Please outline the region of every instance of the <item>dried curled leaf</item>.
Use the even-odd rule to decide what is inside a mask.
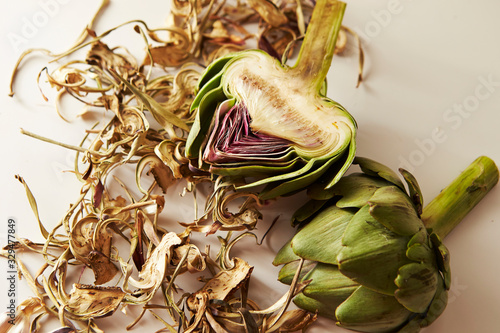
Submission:
[[[153,296],[155,291],[159,288],[164,280],[168,265],[172,257],[172,252],[174,247],[181,244],[182,240],[173,232],[169,232],[163,236],[159,244],[148,257],[141,270],[138,275],[138,280],[130,276],[130,272],[127,272],[127,264],[122,262],[122,267],[125,271],[127,278],[124,282],[124,290],[125,290],[134,294],[134,298],[130,298],[135,302],[146,302]],[[140,290],[135,292],[129,291],[128,284]]]
[[[171,169],[159,158],[155,155],[147,155],[140,160],[137,166],[136,173],[136,182],[138,187],[143,193],[147,193],[147,190],[143,189],[140,183],[142,173],[146,166],[149,166],[149,172],[153,175],[155,180],[161,188],[164,194],[166,193],[168,188],[175,183],[176,179]]]
[[[86,60],[88,64],[97,66],[101,68],[113,71],[117,73],[126,80],[138,74],[138,65],[133,57],[119,54],[113,50],[110,49],[106,44],[98,40],[91,44],[91,47],[87,55]]]
[[[230,269],[221,271],[206,283],[202,289],[195,293],[190,295],[186,302],[188,309],[192,312],[193,316],[191,325],[185,330],[185,333],[197,332],[203,329],[207,329],[211,328],[221,332],[236,332],[240,330],[230,329],[230,325],[235,324],[232,320],[222,323],[213,316],[212,311],[212,305],[222,303],[227,300],[249,280],[253,267],[243,260],[239,258],[234,258],[234,266]],[[225,307],[228,311],[230,306]],[[253,318],[250,322],[254,323]]]
[[[79,318],[79,320],[85,320],[104,317],[113,314],[120,305],[126,293],[120,287],[101,287],[90,285],[78,284],[74,284],[72,290],[69,295],[70,296],[65,307],[65,311],[68,311],[73,316]]]
[[[49,234],[42,223],[39,216],[38,207],[34,196],[24,179],[20,176],[16,174],[16,179],[18,179],[23,185],[25,189],[27,197],[33,212],[38,222],[40,229],[41,232],[44,238],[47,238]]]
[[[4,333],[13,332],[27,332],[30,327],[31,317],[39,313],[44,310],[45,306],[42,300],[38,297],[30,297],[20,303],[16,308],[15,313],[10,312],[10,310],[0,314],[0,332]]]
[[[248,5],[254,9],[262,18],[265,22],[274,27],[282,25],[288,22],[288,18],[284,14],[271,0],[247,0]]]
[[[270,27],[264,30],[259,36],[258,42],[259,48],[264,50],[271,55],[280,60],[285,56],[287,58],[293,54],[294,48],[294,43],[298,38],[296,33],[293,29],[286,27]]]
[[[161,46],[150,48],[151,57],[146,57],[144,61],[145,65],[151,65],[151,58],[153,63],[160,66],[165,67],[177,67],[187,62],[191,59],[191,55],[187,50],[182,44],[178,45],[172,44],[167,44]]]
[[[182,266],[179,272],[180,273],[187,271],[191,273],[203,272],[207,267],[206,262],[202,254],[198,248],[190,244],[186,244],[175,248],[172,260],[172,264],[178,269],[178,265],[181,264]]]
[[[313,314],[307,311],[300,309],[296,309],[285,312],[274,324],[274,329],[269,329],[265,332],[290,332],[305,331],[317,318],[317,314]],[[269,322],[273,322],[278,315],[274,315],[269,318]]]
[[[171,171],[175,179],[179,179],[183,178],[183,169],[186,169],[188,164],[188,159],[186,159],[180,151],[180,145],[173,142],[169,140],[163,140],[160,144],[156,145],[155,149],[155,153]]]
[[[253,269],[247,262],[240,258],[235,257],[233,261],[235,266],[227,270],[221,270],[218,274],[208,281],[200,291],[200,292],[204,293],[206,292],[210,300],[225,300],[235,292],[249,279]],[[191,309],[190,300],[194,299],[195,295],[192,295],[188,301],[188,305]]]
[[[100,220],[94,216],[87,216],[76,223],[71,233],[70,249],[75,258],[92,269],[95,276],[95,284],[100,285],[110,281],[117,273],[118,269],[110,260],[111,254],[112,238],[111,233],[105,228],[99,228]]]

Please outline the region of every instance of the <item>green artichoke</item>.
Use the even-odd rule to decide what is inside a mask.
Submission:
[[[325,96],[325,81],[332,59],[346,4],[333,0],[320,0],[316,4],[296,62],[291,68],[261,50],[248,50],[235,53],[220,58],[207,67],[200,79],[198,92],[192,104],[192,110],[197,113],[186,143],[186,155],[192,162],[192,166],[219,175],[246,180],[240,188],[250,188],[262,185],[268,185],[261,193],[261,198],[270,198],[288,194],[303,189],[328,172],[329,177],[326,188],[333,185],[349,167],[354,157],[356,125],[350,114],[339,104]]]
[[[290,284],[297,269],[301,267],[299,279],[310,282],[294,300],[299,307],[335,320],[340,327],[363,332],[417,332],[434,321],[444,310],[451,278],[448,251],[441,240],[482,198],[498,182],[498,170],[493,162],[487,157],[478,158],[448,187],[422,211],[422,195],[415,178],[408,172],[400,170],[407,184],[408,193],[398,175],[385,166],[368,159],[356,157],[354,163],[359,165],[362,171],[346,175],[328,191],[314,185],[308,190],[312,199],[296,211],[293,223],[300,225],[297,233],[279,252],[274,261],[274,265],[284,265],[279,274],[279,281]]]

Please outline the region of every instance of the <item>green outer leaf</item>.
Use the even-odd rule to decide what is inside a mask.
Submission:
[[[448,249],[442,242],[440,238],[437,234],[432,233],[430,236],[430,239],[434,248],[436,252],[436,258],[437,264],[439,268],[443,275],[446,289],[449,290],[451,286],[451,277],[450,258],[450,254]]]
[[[337,256],[342,247],[341,239],[348,224],[351,220],[354,214],[346,210],[344,210],[332,205],[324,209],[307,224],[301,229],[297,233],[292,240],[292,248],[295,254],[305,259],[312,260],[337,265]]]
[[[198,109],[204,97],[213,90],[220,89],[221,89],[220,84],[221,82],[222,72],[218,73],[218,74],[213,76],[204,86],[200,87],[198,92],[190,106],[190,111],[192,112]]]
[[[409,310],[416,313],[421,313],[425,312],[436,294],[437,287],[438,281],[439,283],[437,270],[434,266],[427,264],[415,263],[411,263],[401,267],[398,276],[395,280],[395,282],[399,289],[395,291],[395,296],[398,301]]]
[[[291,223],[293,227],[301,223],[306,222],[324,206],[329,202],[325,200],[320,201],[318,200],[308,200],[305,204],[295,211],[292,217],[292,221]]]
[[[421,229],[416,233],[414,234],[408,243],[408,248],[409,248],[415,244],[424,244],[428,242],[428,234],[426,229]]]
[[[383,178],[397,186],[403,190],[405,190],[404,186],[399,177],[393,170],[386,166],[382,164],[371,159],[357,156],[354,160],[353,164],[358,164],[362,170],[364,172],[369,175],[376,176]]]
[[[273,182],[284,181],[282,180],[292,179],[308,172],[312,169],[317,161],[316,159],[310,159],[301,169],[283,174],[269,177],[238,187],[238,189],[246,189],[263,185]]]
[[[220,81],[223,71],[224,66],[232,59],[238,56],[240,52],[235,52],[218,58],[211,63],[205,70],[199,80],[198,85],[198,92],[191,106],[191,111],[198,107],[202,97],[204,96],[206,92],[220,86]]]
[[[439,281],[437,285],[437,289],[434,297],[427,311],[425,316],[420,323],[420,327],[425,327],[429,325],[433,322],[442,314],[446,307],[448,302],[448,294],[447,289],[444,282],[440,276],[438,276]]]
[[[276,255],[273,261],[273,265],[277,266],[289,263],[290,262],[295,261],[300,259],[300,257],[296,255],[293,251],[291,245],[291,240],[292,242],[291,238],[288,242],[283,245]]]
[[[359,283],[374,290],[391,296],[397,288],[393,280],[397,277],[399,267],[410,262],[406,257],[406,251],[409,238],[398,235],[387,229],[373,218],[369,213],[369,207],[365,206],[356,213],[347,227],[342,238],[343,247],[338,256],[339,267],[342,273]]]
[[[334,265],[318,263],[315,268],[310,271],[303,279],[311,281],[303,291],[304,295],[327,304],[333,309],[337,307],[349,297],[359,286],[359,285],[343,275],[338,269],[338,267]]]
[[[408,186],[410,197],[416,209],[419,216],[422,214],[423,206],[424,202],[423,200],[423,196],[419,185],[416,179],[411,173],[406,170],[400,168],[399,170],[406,182]]]
[[[386,186],[377,190],[369,201],[370,213],[376,220],[392,231],[403,236],[411,236],[424,228],[423,223],[418,216],[413,205],[410,201],[407,195],[395,186]]]
[[[408,322],[407,324],[397,331],[397,333],[416,333],[420,332],[421,328],[420,326],[421,318],[417,316]]]
[[[406,253],[406,256],[411,260],[422,263],[435,264],[436,262],[435,254],[433,250],[428,245],[424,243],[420,244],[416,243],[418,244],[412,244],[414,245],[408,247],[408,249]]]
[[[272,161],[266,162],[270,165],[261,165],[251,164],[255,162],[249,160],[249,162],[216,164],[210,165],[210,171],[218,175],[232,177],[238,176],[239,177],[245,176],[252,177],[275,174],[280,175],[284,173],[293,171],[296,167],[296,165],[303,161],[298,157],[295,157],[283,162],[279,161]],[[290,156],[296,155],[294,151],[291,151],[285,155]]]
[[[210,126],[202,126],[202,124],[210,124],[218,107],[220,101],[224,101],[225,99],[222,89],[218,88],[212,90],[204,96],[200,103],[200,104],[186,142],[186,151],[185,153],[188,158],[197,158],[202,144],[206,137]]]
[[[346,160],[343,164],[341,168],[337,173],[330,181],[324,189],[328,189],[335,185],[347,171],[350,167],[355,157],[357,144],[356,141],[356,128],[354,127],[351,131],[351,137],[348,148],[349,147]],[[343,109],[353,122],[355,127],[356,126],[354,119],[348,112]],[[342,154],[346,155],[345,154],[343,146],[342,148]]]
[[[326,318],[336,320],[335,313],[336,308],[331,306],[327,303],[321,302],[315,299],[308,297],[302,293],[299,293],[293,300],[294,304],[303,309],[313,313],[317,313]]]
[[[392,184],[382,179],[359,173],[354,173],[342,178],[335,186],[331,188],[332,194],[342,196],[342,198],[337,202],[337,206],[344,208],[350,207],[355,208],[360,208],[367,204],[368,200],[372,197],[376,190],[384,186]]]
[[[381,294],[362,286],[360,286],[347,300],[336,309],[337,325],[345,328],[363,332],[392,332],[405,323],[412,313],[398,303],[394,297]]]
[[[291,285],[296,273],[298,268],[300,264],[300,260],[296,260],[288,263],[283,266],[280,270],[278,276],[279,281],[285,284]],[[313,261],[305,260],[299,275],[299,280],[302,281],[304,280],[304,276],[310,271],[316,267],[317,263]]]
[[[286,179],[291,179],[276,186],[273,185],[262,191],[259,197],[264,200],[273,198],[294,192],[294,191],[303,189],[315,182],[340,159],[345,155],[343,148],[339,155],[333,157],[321,165],[316,170],[310,171],[316,163],[320,164],[320,161],[313,158],[301,169],[296,172],[286,174],[281,177],[277,176],[265,179],[265,183],[269,183],[273,181],[280,181]],[[335,183],[347,170],[354,155],[355,149],[350,149],[348,154],[347,161],[342,164],[342,168],[340,170],[327,186],[327,188]],[[351,141],[350,148],[355,147],[354,138]],[[256,186],[258,182],[257,183],[249,184],[249,186]]]

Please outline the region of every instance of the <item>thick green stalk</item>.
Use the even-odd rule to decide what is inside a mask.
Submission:
[[[334,53],[337,37],[340,30],[346,4],[340,1],[334,0],[318,0],[316,4],[309,24],[307,28],[306,34],[299,53],[297,61],[292,70],[294,72],[303,79],[305,83],[309,82],[311,86],[315,88],[313,91],[319,91],[325,79],[330,67]]]
[[[482,155],[472,163],[450,184],[435,198],[424,208],[422,215],[422,219],[427,228],[432,228],[435,233],[443,239],[482,199],[495,185],[498,181],[499,177],[499,172],[497,167],[491,159]]]

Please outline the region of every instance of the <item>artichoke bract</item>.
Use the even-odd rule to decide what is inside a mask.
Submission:
[[[319,0],[315,6],[296,62],[291,68],[261,50],[247,50],[221,57],[206,68],[199,81],[199,90],[192,104],[192,108],[196,115],[186,143],[186,156],[191,160],[194,167],[219,175],[246,179],[246,183],[239,188],[251,188],[262,185],[267,185],[261,193],[261,198],[270,198],[288,194],[300,190],[313,183],[328,171],[329,179],[325,187],[331,187],[343,174],[354,159],[356,123],[349,113],[339,104],[325,96],[325,81],[332,59],[345,8],[345,3],[329,0]]]
[[[298,226],[298,230],[291,240],[284,245],[274,260],[274,265],[284,265],[279,272],[279,281],[290,284],[299,268],[299,279],[310,282],[294,300],[299,307],[335,320],[338,326],[360,332],[417,332],[434,321],[443,311],[447,303],[447,294],[451,281],[449,252],[441,241],[498,181],[498,170],[493,161],[486,157],[479,157],[452,183],[423,209],[422,195],[416,179],[407,171],[401,170],[406,186],[392,170],[370,159],[356,157],[354,163],[359,165],[362,172],[349,173],[328,191],[313,185],[308,192],[312,199],[295,212],[293,222]]]

